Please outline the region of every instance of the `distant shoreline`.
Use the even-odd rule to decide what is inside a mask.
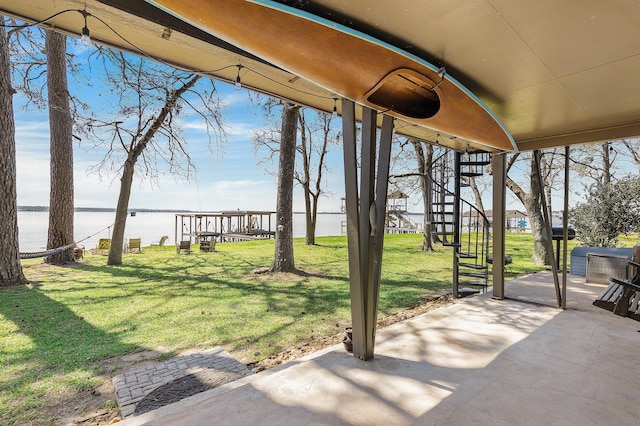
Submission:
[[[152,213],[194,213],[192,214],[201,213],[219,213],[219,211],[199,211],[187,210],[165,209],[132,208],[130,208],[127,212]],[[85,207],[77,207],[73,210],[76,212],[115,212],[115,208]],[[49,207],[47,206],[18,206],[18,212],[49,212]],[[318,212],[318,214],[345,214],[341,212]],[[294,214],[306,214],[302,211],[300,212],[294,212]]]
[[[139,209],[129,209],[128,212],[151,212],[174,213],[196,213],[195,211],[187,210],[159,209],[150,209],[143,208]],[[74,208],[74,212],[114,212],[117,210],[113,208],[85,207],[78,207]],[[46,206],[18,206],[18,211],[25,212],[48,212],[50,207]]]

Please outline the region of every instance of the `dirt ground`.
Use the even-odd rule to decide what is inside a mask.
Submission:
[[[60,399],[50,406],[48,410],[50,417],[60,419],[57,423],[61,425],[86,426],[97,426],[117,423],[121,420],[115,396],[115,391],[112,378],[116,375],[133,368],[137,368],[157,362],[163,355],[161,347],[159,351],[150,351],[137,353],[105,360],[102,364],[103,375],[99,376],[102,385],[94,389]],[[327,347],[342,343],[344,331],[336,335],[315,339],[255,363],[246,366],[256,373],[281,364]],[[423,296],[420,303],[414,307],[377,320],[379,329],[452,303],[450,296],[446,291]]]

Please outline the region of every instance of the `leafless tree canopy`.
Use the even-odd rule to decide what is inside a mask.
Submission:
[[[158,184],[160,175],[171,174],[187,180],[195,176],[196,166],[189,152],[188,143],[183,132],[185,122],[194,120],[203,126],[209,138],[210,151],[222,145],[225,133],[222,116],[222,104],[212,81],[199,75],[186,72],[144,59],[102,47],[89,60],[97,78],[105,79],[100,85],[107,93],[96,94],[99,101],[92,105],[91,114],[81,120],[80,127],[86,144],[104,154],[103,159],[91,169],[100,176],[115,174],[120,177],[120,189],[108,264],[121,264],[128,205],[134,176]]]
[[[138,163],[137,176],[158,183],[158,176],[169,173],[187,180],[193,178],[196,167],[188,151],[188,141],[184,138],[183,127],[186,120],[194,120],[203,125],[208,136],[210,150],[221,149],[224,139],[223,106],[212,80],[114,50],[101,48],[90,59],[91,66],[104,81],[102,86],[107,93],[97,95],[101,105],[92,105],[91,114],[81,120],[84,146],[104,153],[103,159],[90,170],[101,176],[121,172],[125,161],[135,159]]]

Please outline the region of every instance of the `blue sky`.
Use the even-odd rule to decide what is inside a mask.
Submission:
[[[224,105],[224,120],[227,125],[227,135],[222,151],[213,148],[213,153],[208,147],[208,138],[202,122],[187,118],[182,125],[191,156],[195,161],[198,169],[195,178],[188,182],[170,175],[161,176],[157,186],[138,179],[133,184],[129,208],[161,208],[212,211],[235,209],[275,210],[277,180],[274,173],[268,173],[267,168],[277,171],[277,163],[257,165],[261,157],[255,154],[251,141],[251,132],[264,125],[260,112],[250,105],[247,89],[236,90],[232,85],[216,81],[216,86]],[[25,111],[22,107],[25,99],[18,94],[14,100],[16,124],[17,176],[18,205],[49,205],[49,125],[46,111]],[[102,177],[89,173],[89,168],[100,160],[102,154],[87,150],[91,144],[84,142],[74,143],[75,207],[115,207],[119,189],[119,178],[114,174]],[[319,205],[319,211],[339,211],[343,188],[342,159],[340,149],[335,145],[329,157],[329,166],[331,170],[326,179],[327,196],[321,199]],[[294,210],[304,211],[304,199],[298,187],[294,196]],[[69,38],[67,43],[76,54],[85,55],[77,40]],[[82,87],[71,88],[79,96],[92,97],[88,90],[82,94]],[[101,92],[100,87],[93,87],[92,92]]]
[[[251,109],[244,89],[238,92],[226,83],[216,83],[217,87],[224,93],[225,115],[229,128],[222,152],[209,150],[206,132],[195,123],[187,123],[183,128],[198,169],[195,178],[188,182],[170,175],[161,176],[157,186],[137,178],[132,188],[130,208],[165,208],[209,211],[236,209],[275,210],[277,178],[265,169],[277,170],[277,164],[257,164],[261,158],[254,153],[249,131],[256,128],[256,116]],[[49,123],[45,114],[25,113],[16,108],[17,189],[19,205],[49,205]],[[115,207],[119,189],[119,178],[114,174],[102,178],[89,172],[89,168],[100,160],[102,154],[87,151],[88,144],[74,143],[75,206],[80,207]],[[331,194],[320,200],[320,211],[339,211],[343,183],[340,151],[335,147],[330,157],[332,170],[327,179],[327,189]],[[294,210],[304,210],[303,196],[298,187],[294,197]]]

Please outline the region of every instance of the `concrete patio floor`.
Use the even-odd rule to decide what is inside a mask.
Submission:
[[[123,420],[122,425],[195,425],[218,424],[241,425],[315,425],[338,424],[381,425],[510,425],[514,424],[615,425],[640,425],[640,323],[593,306],[592,302],[606,286],[599,284],[586,284],[583,277],[568,275],[567,310],[557,310],[551,273],[543,272],[511,281],[506,287],[507,300],[493,300],[490,293],[462,299],[453,304],[377,331],[376,358],[365,363],[344,352],[342,345],[332,347],[278,367],[228,384],[134,418]]]

